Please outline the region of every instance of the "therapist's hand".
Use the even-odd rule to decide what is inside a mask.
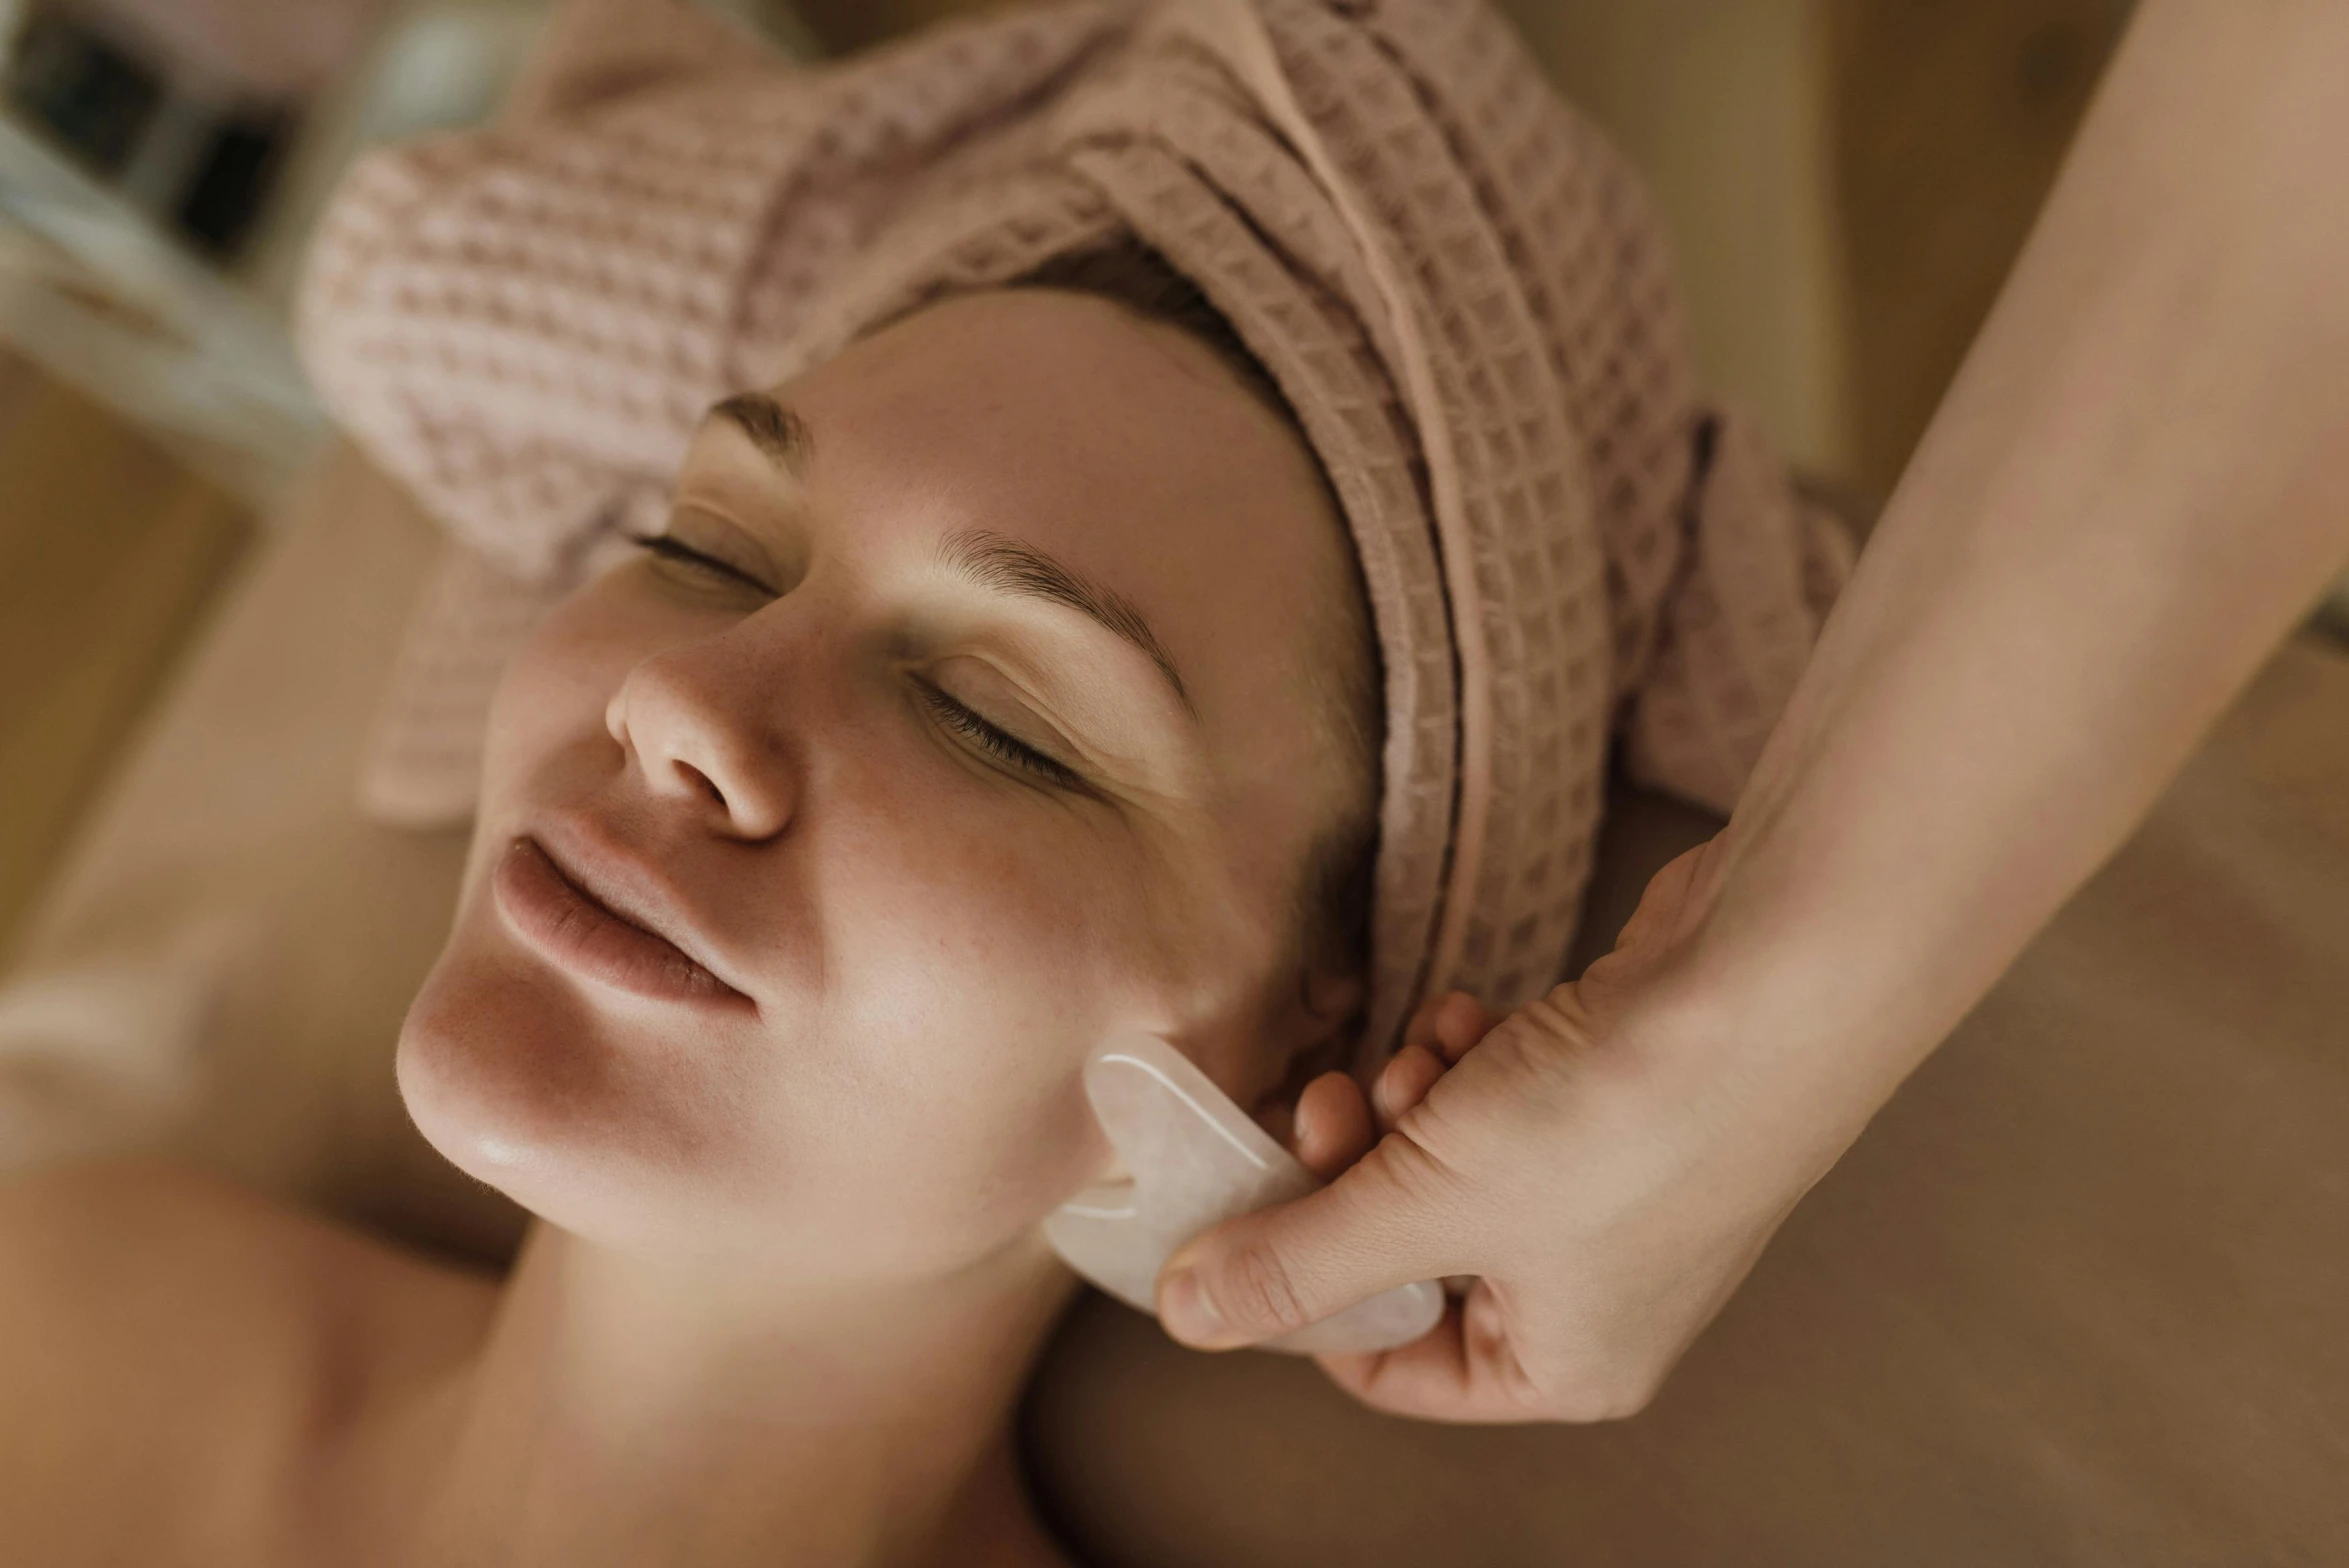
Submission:
[[[1326,1074],[1299,1101],[1296,1142],[1302,1158],[1333,1183],[1312,1196],[1235,1220],[1201,1237],[1171,1259],[1159,1282],[1159,1315],[1175,1338],[1201,1348],[1228,1348],[1270,1338],[1405,1281],[1447,1277],[1454,1289],[1443,1321],[1420,1341],[1390,1352],[1317,1357],[1328,1376],[1367,1405],[1396,1414],[1461,1422],[1594,1421],[1636,1412],[1742,1279],[1785,1214],[1850,1141],[1858,1124],[1805,1106],[1776,1071],[1734,1065],[1758,1053],[1729,1048],[1735,1022],[1685,984],[1684,938],[1694,925],[1703,845],[1658,872],[1614,950],[1577,980],[1498,1022],[1459,992],[1435,999],[1412,1020],[1403,1046],[1375,1084],[1366,1116],[1352,1080]]]
[[[2349,193],[2336,150],[2349,143],[2349,4],[2319,0],[2253,6],[2146,0],[2075,142],[2046,212],[1874,531],[1719,839],[1660,874],[1614,955],[1473,1041],[1424,1019],[1416,1065],[1397,1065],[1379,1097],[1411,1102],[1373,1149],[1314,1196],[1219,1227],[1169,1263],[1159,1313],[1178,1337],[1227,1345],[1263,1338],[1410,1279],[1477,1276],[1435,1332],[1398,1352],[1322,1361],[1343,1387],[1384,1410],[1458,1420],[1591,1419],[1636,1410],[1737,1284],[1797,1198],[2123,839],[2349,554]],[[1192,1285],[1226,1325],[1204,1330]]]

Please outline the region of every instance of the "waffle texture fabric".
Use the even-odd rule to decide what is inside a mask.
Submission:
[[[1480,0],[1095,0],[990,14],[831,66],[796,68],[680,0],[584,0],[559,22],[543,66],[500,126],[381,150],[356,166],[322,223],[299,307],[300,341],[316,385],[350,434],[436,513],[453,536],[387,691],[361,795],[376,816],[414,822],[459,820],[471,810],[487,694],[515,641],[626,532],[655,531],[692,430],[712,401],[818,364],[870,326],[929,299],[1014,280],[1061,253],[1138,237],[1198,285],[1278,383],[1333,484],[1358,552],[1382,660],[1386,707],[1366,1061],[1384,1053],[1418,998],[1454,986],[1508,1008],[1556,980],[1577,922],[1611,746],[1637,779],[1723,811],[1739,794],[1851,563],[1841,529],[1800,502],[1750,425],[1697,397],[1659,232],[1626,165],[1546,84],[1505,23]]]

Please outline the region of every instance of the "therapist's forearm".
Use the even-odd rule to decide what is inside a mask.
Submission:
[[[1807,1089],[1861,1118],[1952,1028],[2056,909],[2123,840],[2212,723],[2349,553],[2349,0],[2149,0],[2135,23],[2016,272],[1890,504],[1729,826],[1707,853],[1690,966],[1753,1021],[1758,1048],[1808,1056]]]

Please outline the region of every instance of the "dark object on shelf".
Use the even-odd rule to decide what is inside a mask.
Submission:
[[[239,248],[266,201],[282,150],[289,144],[297,116],[283,109],[248,110],[225,118],[216,126],[175,213],[180,229],[202,249],[220,259],[232,256]]]
[[[27,16],[7,60],[4,91],[10,108],[49,132],[103,175],[122,171],[153,122],[166,94],[162,75],[121,47],[69,17],[37,9]]]
[[[235,259],[261,217],[301,116],[296,101],[225,86],[129,35],[102,28],[62,8],[35,0],[0,71],[0,92],[9,113],[52,137],[88,168],[206,257],[224,263]]]

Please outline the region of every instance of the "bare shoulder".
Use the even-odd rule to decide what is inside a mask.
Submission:
[[[129,1335],[143,1357],[185,1357],[198,1371],[241,1338],[270,1338],[321,1313],[357,1315],[361,1330],[426,1332],[474,1317],[492,1287],[479,1276],[382,1244],[350,1228],[209,1173],[161,1162],[111,1161],[55,1169],[0,1183],[0,1359],[1,1366],[26,1350],[28,1329],[64,1349],[83,1339]],[[202,1346],[193,1343],[198,1327],[214,1331]],[[388,1290],[396,1310],[378,1310]]]
[[[52,1171],[0,1184],[0,1514],[28,1521],[55,1550],[41,1561],[114,1560],[163,1544],[144,1532],[169,1531],[181,1561],[235,1560],[305,1457],[386,1390],[464,1355],[482,1333],[495,1292],[489,1281],[415,1257],[216,1177],[165,1164],[112,1162]],[[140,1519],[123,1518],[121,1498],[141,1497]]]
[[[0,1254],[9,1266],[0,1270],[0,1313],[43,1312],[68,1296],[105,1316],[159,1311],[161,1304],[138,1292],[119,1294],[121,1288],[178,1271],[176,1266],[216,1259],[224,1247],[238,1253],[300,1251],[299,1232],[307,1228],[294,1212],[219,1177],[164,1163],[126,1160],[60,1167],[10,1179],[0,1186]],[[82,1299],[87,1290],[110,1288],[105,1302]]]

